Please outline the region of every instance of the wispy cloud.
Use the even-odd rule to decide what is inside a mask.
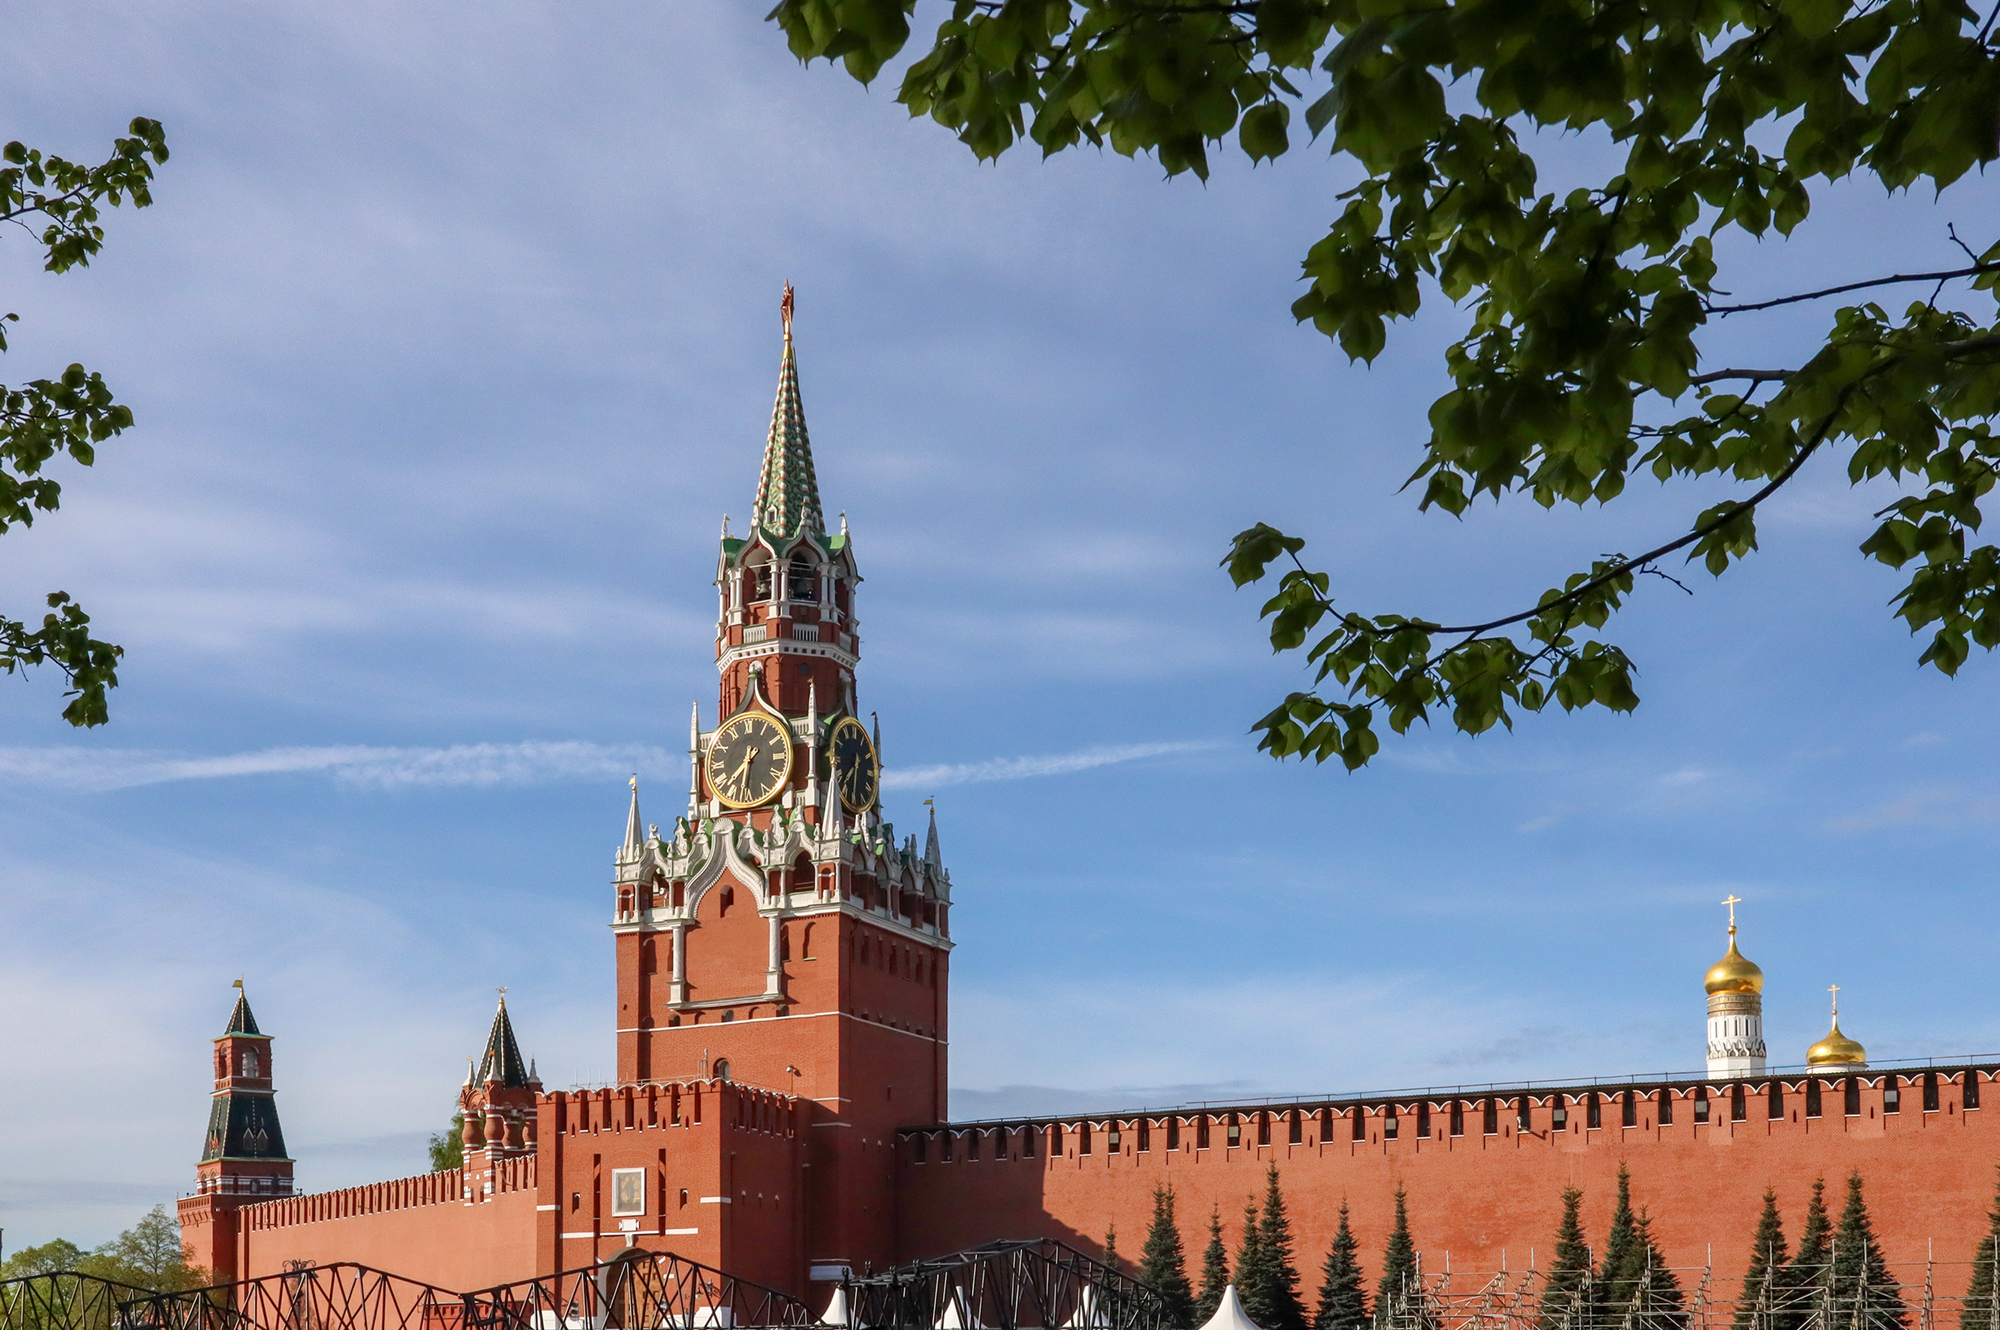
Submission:
[[[685,756],[646,746],[616,746],[577,741],[466,744],[437,747],[329,746],[276,748],[212,757],[187,757],[151,750],[63,748],[0,748],[0,780],[51,787],[101,791],[167,783],[272,774],[322,774],[344,784],[385,789],[522,785],[623,776],[634,769],[659,770],[685,763]]]
[[[997,759],[961,764],[944,764],[884,770],[882,784],[885,789],[937,788],[964,784],[1023,779],[1064,774],[1171,754],[1215,748],[1214,741],[1186,741],[1093,747],[1069,753]]]
[[[1825,824],[1829,830],[1842,833],[1855,833],[1903,827],[1958,828],[2000,822],[2000,799],[1949,786],[1929,786],[1914,789],[1897,798],[1830,820]]]
[[[686,755],[654,746],[601,744],[583,741],[544,741],[506,744],[487,743],[426,747],[348,745],[274,748],[210,757],[189,756],[154,750],[65,747],[0,747],[0,782],[75,790],[106,791],[168,783],[275,774],[322,775],[344,785],[385,790],[432,788],[521,786],[623,777],[631,771],[685,770]],[[1209,741],[1094,747],[1070,753],[884,770],[883,786],[890,789],[926,788],[1056,775],[1215,746]]]

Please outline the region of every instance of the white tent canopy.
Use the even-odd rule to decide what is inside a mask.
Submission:
[[[1226,1287],[1215,1313],[1200,1330],[1262,1330],[1246,1314],[1232,1284]]]
[[[844,1287],[835,1287],[825,1312],[820,1319],[820,1324],[828,1326],[845,1327],[850,1326],[850,1318]]]

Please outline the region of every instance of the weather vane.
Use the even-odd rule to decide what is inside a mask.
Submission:
[[[793,286],[787,281],[784,285],[781,303],[781,319],[785,341],[790,341],[795,299]]]

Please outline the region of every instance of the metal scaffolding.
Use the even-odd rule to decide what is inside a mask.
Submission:
[[[1174,1330],[1165,1303],[1155,1291],[1057,1240],[1002,1241],[845,1281],[842,1286],[847,1325],[870,1330],[1131,1330]]]

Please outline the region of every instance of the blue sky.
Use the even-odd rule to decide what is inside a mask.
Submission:
[[[1597,554],[1672,534],[1724,487],[1640,484],[1610,513],[1481,506],[1457,522],[1400,496],[1456,318],[1440,307],[1364,369],[1288,318],[1299,258],[1332,216],[1353,168],[1311,148],[1259,169],[1225,159],[1207,187],[1110,155],[978,165],[943,132],[826,68],[802,72],[752,6],[113,4],[17,4],[0,57],[0,136],[89,158],[138,113],[164,120],[173,149],[150,211],[112,215],[107,252],[89,270],[49,278],[19,237],[0,242],[0,294],[22,317],[1,368],[14,381],[81,360],[107,375],[140,422],[67,483],[63,511],[6,538],[0,595],[15,615],[59,585],[129,650],[110,726],[84,734],[59,723],[55,680],[9,681],[0,715],[0,1056],[15,1112],[0,1139],[0,1219],[10,1242],[101,1240],[189,1185],[205,1112],[205,1051],[241,973],[275,1045],[284,1120],[305,1187],[415,1173],[504,983],[522,1041],[553,1086],[611,1075],[609,865],[635,768],[653,821],[678,811],[688,703],[713,700],[711,567],[722,514],[746,518],[777,370],[777,290],[798,284],[801,379],[827,511],[847,511],[863,573],[863,705],[882,714],[891,816],[912,827],[933,794],[956,887],[952,1069],[956,1112],[1662,1071],[1700,1065],[1703,969],[1721,949],[1722,896],[1744,897],[1745,949],[1765,966],[1773,1060],[1793,1063],[1824,1029],[1825,985],[1843,985],[1844,1025],[1880,1058],[2000,1050],[1989,983],[2000,668],[1981,656],[1954,682],[1927,673],[1885,607],[1897,579],[1853,552],[1887,490],[1851,491],[1831,459],[1808,470],[1766,517],[1763,553],[1721,581],[1643,585],[1618,634],[1642,667],[1637,715],[1531,718],[1512,735],[1414,734],[1359,776],[1259,758],[1247,725],[1300,680],[1216,566],[1232,533],[1260,519],[1303,534],[1346,604],[1456,616],[1513,607]],[[1994,185],[1975,179],[1938,200],[1827,190],[1798,240],[1732,248],[1746,299],[1852,272],[1952,264],[1945,226],[2000,215]],[[1795,362],[1830,312],[1810,307],[1717,337],[1713,361]],[[1550,173],[1592,166],[1591,144],[1563,142]]]

